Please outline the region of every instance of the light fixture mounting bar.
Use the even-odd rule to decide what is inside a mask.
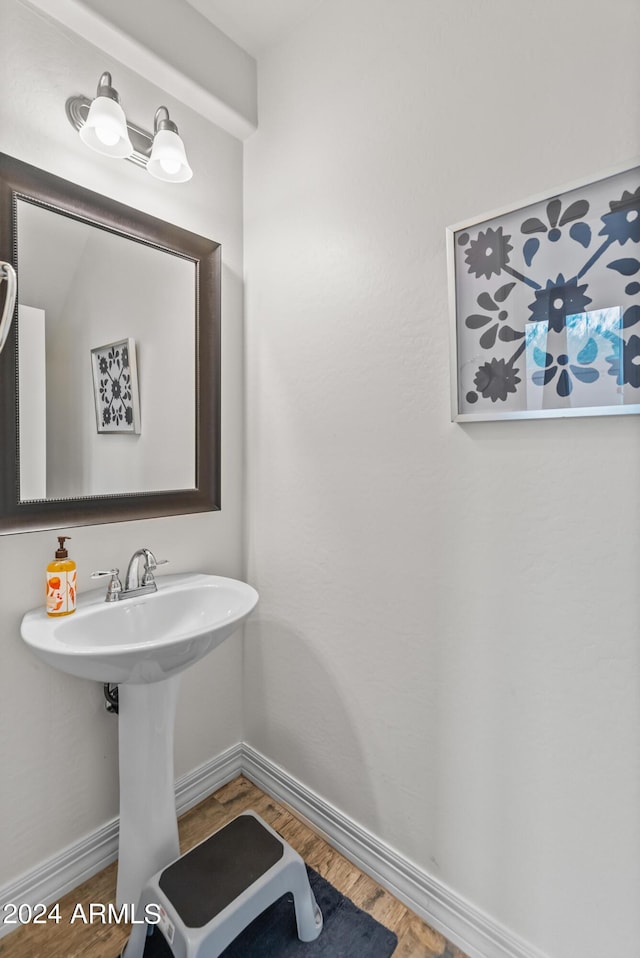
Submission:
[[[127,121],[127,128],[134,151],[127,159],[138,166],[146,169],[151,152],[154,136],[145,130]],[[92,100],[83,96],[79,95],[71,97],[66,101],[65,107],[68,120],[77,132],[84,126],[91,106]]]

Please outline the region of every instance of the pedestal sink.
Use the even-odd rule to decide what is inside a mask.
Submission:
[[[174,793],[173,752],[174,725],[180,673],[217,647],[239,627],[256,605],[259,595],[250,585],[237,580],[205,574],[177,574],[157,578],[157,592],[106,604],[104,588],[80,595],[75,614],[53,619],[42,608],[27,613],[22,620],[21,635],[32,651],[50,665],[73,675],[119,686],[120,819],[117,905],[135,905],[144,881],[179,855],[178,835]]]

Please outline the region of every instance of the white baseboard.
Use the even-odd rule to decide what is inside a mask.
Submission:
[[[118,847],[118,819],[116,818],[21,876],[14,882],[0,889],[0,908],[9,903],[34,905],[38,903],[50,904],[108,865],[116,859]],[[175,787],[177,815],[180,815],[241,773],[243,748],[240,742],[178,780]],[[16,926],[0,924],[0,939],[14,930]],[[0,922],[6,913],[1,911]]]
[[[176,809],[179,816],[206,798],[218,789],[241,774],[243,769],[243,757],[244,747],[242,743],[238,743],[179,779],[176,783]]]
[[[370,833],[246,743],[243,747],[243,774],[270,795],[291,808],[297,816],[305,820],[327,839],[329,843],[406,904],[429,924],[468,954],[469,958],[548,958],[544,954],[517,936]]]
[[[458,895],[441,882],[381,841],[252,747],[244,743],[235,745],[176,782],[176,809],[180,815],[241,773],[269,794],[289,807],[296,815],[305,820],[333,846],[464,951],[472,958],[549,958]],[[0,908],[6,903],[52,903],[113,861],[117,855],[118,823],[115,819],[0,890]],[[12,931],[14,926],[0,926],[0,938]]]
[[[0,889],[0,939],[15,930],[17,926],[4,924],[2,920],[8,916],[4,906],[10,903],[34,905],[38,903],[50,904],[111,863],[117,857],[118,820],[112,820],[81,840],[69,846],[57,855],[47,860],[34,869],[22,875],[14,882]]]

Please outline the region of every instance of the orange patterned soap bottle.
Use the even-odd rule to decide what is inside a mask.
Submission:
[[[46,611],[49,616],[61,616],[73,613],[76,608],[76,563],[68,558],[68,552],[64,547],[65,540],[71,537],[58,536],[59,546],[55,553],[55,558],[47,567]]]

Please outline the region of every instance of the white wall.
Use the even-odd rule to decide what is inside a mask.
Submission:
[[[20,330],[20,345],[18,359],[18,376],[21,392],[18,413],[18,429],[21,443],[20,454],[20,498],[25,499],[45,498],[47,493],[46,468],[47,429],[46,376],[46,314],[44,309],[18,305],[18,322]]]
[[[145,545],[172,562],[167,571],[200,570],[233,575],[241,574],[242,503],[242,145],[158,89],[122,65],[13,0],[0,0],[3,52],[0,61],[0,150],[123,202],[223,243],[223,512],[71,529],[70,553],[79,564],[79,589],[94,588],[89,578],[93,569],[125,565],[135,548]],[[55,534],[51,532],[0,537],[0,627],[3,657],[0,680],[0,886],[8,882],[117,815],[117,720],[104,711],[100,685],[59,674],[34,658],[21,641],[18,629],[23,612],[44,602],[44,570],[56,546]],[[157,105],[166,102],[187,144],[195,178],[188,184],[176,186],[156,182],[133,165],[97,156],[83,148],[64,114],[65,99],[73,93],[91,94],[102,71],[111,70],[129,119],[149,128]],[[176,774],[180,776],[241,739],[241,641],[236,635],[200,666],[183,675],[176,736]]]
[[[638,116],[640,7],[635,0],[539,0],[535,4],[502,0],[326,0],[308,21],[259,60],[259,131],[246,144],[245,257],[247,310],[248,576],[261,592],[260,609],[247,630],[245,684],[247,741],[456,892],[553,958],[637,952],[640,935],[640,604],[638,596],[640,442],[637,417],[454,425],[450,422],[445,226],[629,161],[640,155]]]

